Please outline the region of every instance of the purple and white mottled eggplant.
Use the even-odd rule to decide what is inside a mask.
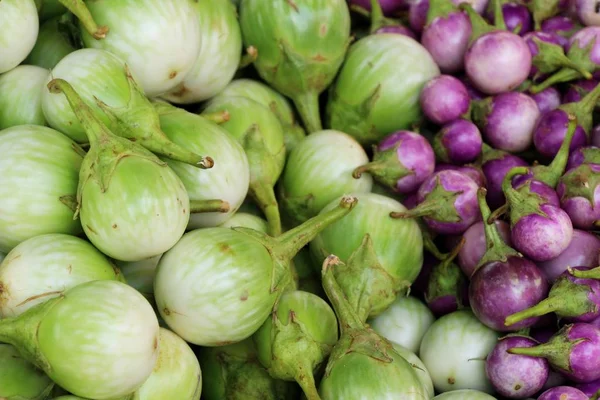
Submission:
[[[555,87],[550,87],[546,89],[534,94],[532,93],[528,93],[536,102],[538,106],[540,113],[543,114],[549,111],[551,111],[557,108],[561,105],[561,97],[560,93]]]
[[[510,353],[506,350],[516,347],[533,347],[539,343],[529,337],[521,336],[514,336],[510,335],[500,339],[494,348],[487,357],[486,362],[486,375],[498,393],[506,397],[519,399],[534,395],[542,389],[549,376],[550,369],[547,360],[540,358],[536,358],[513,354]]]
[[[555,280],[571,266],[580,266],[594,268],[599,265],[600,251],[600,240],[595,234],[577,229],[573,229],[573,237],[568,247],[556,258],[543,262],[538,263],[538,265],[548,280],[552,282]]]
[[[483,148],[482,167],[487,183],[486,188],[488,189],[487,200],[490,206],[494,209],[501,206],[505,201],[505,197],[502,188],[502,184],[507,173],[514,167],[526,167],[528,164],[521,158],[501,150],[494,149],[484,143]]]
[[[573,387],[567,386],[557,386],[549,389],[542,393],[538,398],[538,400],[589,400],[588,396],[581,391]]]
[[[376,0],[384,14],[390,17],[395,15],[399,11],[407,9],[410,4],[410,1],[404,0]],[[360,7],[368,11],[372,11],[372,4],[371,0],[350,0],[349,3]]]
[[[583,97],[594,89],[598,85],[598,81],[594,79],[582,79],[570,83],[567,90],[562,98],[562,103],[570,103],[580,101]]]
[[[526,42],[518,35],[505,30],[505,26],[499,2],[495,2],[494,16],[496,26],[491,26],[468,5],[462,4],[461,8],[467,11],[472,24],[472,33],[467,51],[465,55],[465,68],[467,75],[477,89],[487,94],[493,95],[510,91],[521,85],[528,77],[532,63],[532,57]]]
[[[595,0],[574,0],[576,12],[579,19],[584,25],[589,26],[596,26],[600,25],[600,14],[598,8],[598,2]]]
[[[546,19],[541,25],[541,30],[545,32],[554,33],[558,34],[561,40],[561,45],[565,48],[567,48],[569,42],[569,38],[578,31],[581,27],[578,23],[568,16],[560,15]]]
[[[447,170],[436,173],[425,180],[418,191],[418,205],[410,210],[391,213],[392,218],[407,218],[422,217],[427,226],[434,232],[441,234],[461,234],[470,226],[482,218],[477,203],[477,193],[478,187],[476,183],[466,175],[456,171]]]
[[[463,69],[464,65],[464,58],[472,31],[468,16],[449,0],[429,0],[429,8],[425,25],[422,33],[421,40],[422,45],[429,51],[442,72],[447,73],[454,73]]]
[[[367,172],[379,183],[396,192],[405,194],[413,192],[433,173],[435,166],[435,153],[426,138],[417,133],[408,131],[398,131],[384,138],[379,144],[374,153],[373,161],[355,169],[353,173],[354,178],[359,179],[363,173]]]
[[[591,398],[600,392],[600,379],[594,381],[586,383],[582,383],[575,385],[575,388],[581,391],[587,396]]]
[[[600,378],[600,329],[586,323],[576,323],[563,326],[548,342],[532,347],[515,347],[507,350],[512,354],[546,358],[554,369],[560,372],[571,380],[578,383],[590,382]]]
[[[537,304],[527,309],[511,315],[507,317],[505,322],[507,326],[514,326],[522,321],[534,317],[538,317],[547,314],[554,313],[560,318],[572,322],[590,322],[600,316],[600,282],[595,279],[574,277],[580,271],[590,270],[586,267],[580,267],[570,268],[559,276],[552,286],[547,298],[541,301]]]
[[[460,172],[468,176],[472,179],[481,187],[485,186],[486,181],[485,176],[481,168],[477,166],[472,164],[464,165],[457,165],[441,163],[437,163],[434,172],[437,172],[445,170],[452,170]],[[408,206],[407,206],[407,208],[413,208]]]
[[[458,119],[469,111],[470,103],[470,97],[464,84],[458,79],[449,75],[440,75],[427,82],[423,88],[420,95],[420,102],[424,115],[431,121],[440,125],[448,123]]]
[[[483,142],[480,132],[476,125],[469,121],[461,119],[458,119],[443,126],[441,131],[436,134],[433,140],[433,148],[438,159],[444,162],[461,165],[475,161],[481,155]]]
[[[598,226],[600,219],[600,164],[585,163],[573,169],[569,170],[566,174],[562,176],[557,189],[561,202],[561,206],[569,216],[574,226],[579,229],[590,230]]]
[[[486,252],[487,248],[484,221],[479,221],[471,226],[463,235],[466,242],[458,254],[458,263],[464,273],[469,277],[471,277],[482,258]],[[499,233],[501,239],[506,245],[511,246],[510,229],[509,224],[501,220],[496,220],[495,223],[497,232]]]
[[[578,167],[583,164],[600,164],[600,148],[595,146],[584,146],[586,147],[581,147],[573,151],[569,156],[566,171],[569,171],[573,169]]]
[[[421,33],[427,21],[427,16],[429,8],[429,0],[416,0],[411,3],[409,11],[409,23],[412,30],[416,32]]]
[[[425,300],[429,308],[435,315],[440,316],[448,314],[463,308],[466,304],[465,300],[468,300],[467,291],[467,280],[460,268],[454,261],[459,252],[463,247],[465,243],[464,237],[447,256],[440,263],[433,267],[425,293]]]
[[[487,142],[494,148],[514,153],[525,151],[533,143],[533,132],[540,115],[539,109],[534,99],[524,93],[514,92],[508,92],[473,103],[473,120],[481,129]]]
[[[481,188],[478,194],[479,204],[484,221],[487,250],[477,266],[471,278],[469,289],[469,302],[473,312],[483,324],[497,331],[511,331],[533,326],[539,318],[532,318],[521,321],[518,325],[508,326],[504,324],[505,318],[513,313],[526,309],[536,304],[547,296],[548,284],[541,272],[535,264],[522,256],[503,242],[493,223],[485,223],[489,218],[491,213],[485,201],[485,189]]]
[[[502,5],[502,11],[507,29],[512,32],[523,35],[531,31],[533,26],[531,14],[526,6],[522,4],[508,2]]]

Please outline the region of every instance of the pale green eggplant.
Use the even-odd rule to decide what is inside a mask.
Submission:
[[[68,23],[71,21],[67,18],[55,17],[43,23],[40,28],[36,43],[32,50],[24,61],[25,64],[35,65],[47,69],[51,69],[55,67],[61,59],[79,48],[80,46],[76,39],[69,29]]]
[[[50,71],[43,68],[31,65],[19,65],[13,69],[0,75],[0,130],[14,126],[30,124],[33,125],[47,125],[43,112],[41,103],[42,99],[42,90]]]
[[[254,46],[258,52],[254,65],[262,78],[277,90],[293,100],[308,133],[322,130],[321,118],[318,101],[319,94],[331,84],[343,61],[350,41],[350,14],[346,0],[311,0],[277,1],[266,7],[263,0],[242,0],[240,6],[240,21],[245,47]]]
[[[154,304],[154,293],[153,284],[157,266],[162,254],[160,254],[153,257],[139,261],[129,262],[120,261],[116,260],[115,262],[120,269],[125,279],[126,283],[134,288],[139,292],[152,304]]]
[[[39,19],[37,9],[34,0],[4,0],[0,2],[0,26],[2,33],[0,36],[0,74],[8,71],[14,68],[22,62],[27,56],[34,46],[39,32]]]
[[[9,252],[0,266],[0,318],[17,316],[38,304],[61,295],[67,290],[82,283],[95,280],[115,280],[124,281],[123,276],[117,267],[87,241],[70,235],[62,234],[47,234],[31,238],[21,243]]]
[[[72,140],[51,128],[31,125],[20,125],[0,131],[0,175],[2,179],[0,190],[0,251],[7,252],[23,241],[35,236],[48,233],[63,233],[77,235],[83,231],[79,220],[74,220],[74,203],[83,156],[83,152]]]
[[[49,85],[52,96],[65,96],[85,129],[90,142],[90,149],[83,160],[77,192],[77,212],[86,235],[99,250],[110,257],[123,261],[138,261],[161,254],[171,248],[181,238],[189,221],[190,209],[189,197],[181,180],[169,167],[151,152],[131,141],[114,135],[102,122],[95,118],[90,108],[83,101],[71,85],[61,79],[54,79]]]
[[[0,398],[8,400],[46,400],[54,387],[54,382],[43,372],[22,357],[19,353],[16,348],[8,344],[0,344]]]
[[[193,2],[199,19],[200,33],[202,42],[199,54],[192,69],[185,75],[185,79],[178,85],[162,97],[174,103],[181,104],[188,104],[203,101],[213,97],[222,91],[233,78],[240,64],[242,49],[242,38],[235,6],[225,0],[205,0]]]
[[[231,228],[238,227],[245,227],[253,229],[264,233],[268,233],[268,226],[267,221],[260,217],[249,213],[241,212],[236,212],[234,215],[221,225],[223,227],[227,227]]]

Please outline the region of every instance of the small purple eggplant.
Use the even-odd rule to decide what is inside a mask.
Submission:
[[[600,379],[594,381],[586,383],[582,383],[575,385],[575,389],[576,388],[581,391],[587,396],[591,398],[596,395],[600,392]]]
[[[568,2],[571,0],[529,0],[524,4],[527,4],[529,9],[532,14],[535,29],[539,30],[541,26],[544,21],[555,16],[563,11],[569,6]]]
[[[458,119],[469,111],[470,103],[470,98],[467,89],[463,83],[455,77],[448,75],[441,75],[426,83],[421,91],[420,100],[422,110],[426,117],[431,121],[437,124],[442,125],[454,121]]]
[[[573,387],[567,386],[557,386],[549,389],[542,393],[536,400],[589,400],[588,396],[581,391]]]
[[[502,5],[502,10],[506,26],[509,31],[522,35],[526,34],[532,30],[532,17],[527,7],[521,4],[515,3],[506,3]]]
[[[600,85],[598,85],[578,102],[563,104],[556,109],[546,113],[541,116],[534,130],[533,140],[536,148],[542,155],[549,157],[554,157],[557,153],[566,135],[570,118],[573,117],[577,120],[577,127],[571,142],[570,151],[586,145],[590,142],[590,137],[592,126],[592,114],[596,103],[600,97]]]
[[[577,15],[579,19],[584,25],[589,26],[596,26],[600,25],[600,13],[598,8],[598,4],[597,0],[575,0],[575,6]]]
[[[437,172],[445,170],[452,170],[457,171],[463,173],[468,176],[476,182],[479,187],[485,187],[485,176],[480,168],[474,165],[465,165],[461,166],[449,164],[441,163],[437,163],[434,172]]]
[[[499,394],[508,398],[520,399],[534,395],[542,389],[548,378],[550,370],[548,362],[544,359],[511,354],[506,350],[516,347],[534,347],[539,343],[534,340],[524,336],[510,335],[499,339],[497,344],[487,357],[486,362],[486,374],[491,383]]]
[[[561,105],[561,98],[560,93],[555,87],[550,87],[536,94],[528,93],[536,102],[538,106],[541,115],[557,108]]]
[[[384,138],[374,152],[373,161],[355,169],[353,173],[354,178],[359,179],[362,173],[368,172],[379,183],[395,192],[406,194],[414,192],[433,172],[435,167],[435,153],[426,138],[417,133],[408,131],[398,131]]]
[[[430,6],[427,15],[427,20],[422,33],[421,39],[421,43],[429,52],[440,69],[444,73],[455,73],[463,69],[464,65],[464,58],[472,31],[470,19],[455,5],[449,0],[429,0]]]
[[[564,326],[546,343],[531,347],[515,347],[507,350],[512,354],[546,358],[552,367],[574,382],[582,383],[591,382],[600,378],[600,329],[590,324],[584,323],[575,323]]]
[[[410,287],[410,294],[418,297],[423,298],[428,286],[431,274],[435,265],[439,264],[439,259],[427,251],[424,251],[423,265],[419,274],[414,283]]]
[[[600,314],[600,281],[593,279],[575,277],[573,274],[580,272],[586,272],[590,268],[577,266],[579,267],[570,268],[558,277],[552,286],[546,299],[531,307],[511,315],[506,318],[506,326],[511,326],[518,325],[521,321],[551,313],[555,313],[559,318],[564,319],[570,322],[590,322],[597,318]]]
[[[467,292],[467,280],[460,268],[454,262],[455,258],[464,245],[465,241],[463,238],[458,244],[441,262],[434,266],[430,276],[425,294],[425,301],[432,312],[439,317],[461,309],[465,306],[465,295]]]
[[[569,17],[564,15],[562,16],[556,16],[545,20],[541,25],[541,30],[545,32],[555,33],[558,34],[561,39],[561,45],[566,49],[569,42],[569,38],[582,27]]]
[[[406,10],[411,2],[404,0],[378,0],[381,9],[386,16],[392,17],[397,13],[402,10]],[[371,11],[371,4],[370,0],[349,0],[350,4],[358,6],[362,8],[367,11]]]
[[[537,317],[524,320],[513,326],[504,325],[505,319],[510,315],[536,304],[546,297],[548,290],[548,284],[538,267],[532,262],[521,256],[513,249],[504,243],[494,223],[487,222],[491,214],[490,210],[485,201],[485,189],[481,188],[478,193],[478,200],[485,226],[485,233],[487,250],[477,266],[471,278],[469,289],[469,303],[474,313],[483,324],[497,331],[513,331],[533,326],[538,321]]]
[[[571,266],[580,266],[593,268],[599,265],[600,249],[600,240],[596,235],[582,230],[574,229],[573,233],[573,237],[567,249],[561,253],[558,257],[545,262],[538,263],[538,265],[548,280],[552,283]]]
[[[494,13],[496,26],[491,26],[468,5],[461,4],[461,8],[467,11],[472,24],[472,33],[468,49],[465,55],[465,69],[468,76],[476,88],[487,94],[492,95],[510,91],[521,85],[528,77],[532,63],[532,57],[527,44],[519,35],[506,31],[499,1],[495,1]]]
[[[459,119],[445,125],[435,136],[433,140],[433,145],[434,151],[438,159],[447,163],[460,164],[466,164],[474,161],[481,155],[483,142],[480,132],[476,125],[471,122],[466,120]]]
[[[480,100],[486,97],[486,95],[481,92],[473,86],[473,85],[469,79],[466,75],[461,75],[459,78],[463,83],[467,89],[468,92],[471,99],[472,100]]]
[[[369,6],[368,8],[371,12],[370,19],[371,17],[371,26],[370,30],[371,34],[390,33],[405,35],[416,40],[417,38],[414,32],[409,29],[396,20],[385,17],[389,14],[389,9],[383,9],[384,4],[380,4],[379,0],[363,0],[361,3],[367,2]],[[385,5],[389,7],[395,5],[388,1]],[[396,4],[401,2],[396,0]]]
[[[465,240],[465,244],[460,251],[458,255],[458,263],[464,273],[467,277],[471,277],[486,251],[486,239],[484,221],[481,221],[474,224],[462,235]],[[501,220],[496,220],[494,222],[501,239],[506,245],[511,246],[510,233],[510,228],[509,224]]]
[[[522,152],[529,148],[533,141],[533,131],[540,116],[539,109],[536,102],[529,96],[523,93],[515,92],[509,92],[474,102],[472,114],[474,122],[481,128],[487,142],[494,148],[511,152]]]
[[[570,170],[562,176],[559,184],[557,188],[557,192],[561,201],[561,206],[569,216],[574,227],[585,230],[592,230],[600,224],[600,164],[588,164],[586,163]]]
[[[581,147],[573,151],[569,156],[566,171],[569,171],[573,169],[578,167],[583,164],[600,164],[600,148],[595,146],[584,146],[586,147]]]
[[[583,97],[594,89],[598,85],[598,81],[593,79],[588,79],[584,80],[580,80],[570,83],[567,90],[564,95],[562,99],[562,103],[571,103],[580,101]]]
[[[470,226],[482,218],[477,203],[477,195],[478,185],[466,175],[456,171],[447,170],[435,173],[424,181],[418,191],[418,205],[412,209],[404,212],[391,212],[391,218],[407,218],[422,217],[427,226],[434,232],[440,234],[462,234]]]
[[[489,206],[495,209],[504,204],[505,200],[504,194],[502,188],[503,181],[507,173],[514,167],[524,167],[529,166],[524,160],[517,156],[513,155],[501,150],[494,149],[484,143],[483,147],[482,168],[486,179],[488,192],[487,199]]]
[[[429,0],[416,0],[411,3],[409,13],[409,23],[412,30],[418,33],[422,32],[427,20],[427,16],[429,7]]]
[[[549,204],[540,196],[522,188],[515,189],[512,184],[512,178],[517,175],[524,175],[528,172],[526,168],[518,167],[512,169],[506,176],[503,183],[503,190],[507,200],[511,225],[511,237],[514,247],[526,256],[536,262],[549,260],[555,258],[567,248],[571,241],[573,232],[573,227],[571,221],[565,211],[554,205]]]

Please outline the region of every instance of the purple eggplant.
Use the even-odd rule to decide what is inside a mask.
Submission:
[[[593,79],[587,79],[585,80],[581,80],[575,81],[569,84],[568,88],[563,97],[562,100],[563,103],[571,103],[580,101],[583,97],[594,89],[598,85],[598,81]]]
[[[566,171],[571,170],[583,164],[600,164],[600,148],[595,146],[584,146],[586,147],[581,147],[573,151],[569,156]]]
[[[467,280],[463,273],[458,265],[453,262],[455,258],[464,245],[465,241],[463,238],[458,244],[441,262],[434,266],[429,278],[425,294],[425,301],[432,312],[439,317],[461,309],[465,306],[465,295],[467,292]]]
[[[516,3],[506,3],[502,5],[502,10],[506,26],[509,31],[522,35],[527,33],[532,30],[532,19],[531,14],[526,6]]]
[[[518,326],[521,321],[548,314],[554,313],[560,318],[570,322],[590,322],[597,318],[600,314],[600,281],[588,278],[579,278],[572,275],[578,272],[585,272],[590,268],[577,266],[579,267],[570,268],[558,277],[552,286],[546,299],[531,307],[511,315],[506,318],[506,326]]]
[[[541,115],[542,114],[551,111],[559,107],[561,103],[561,98],[560,93],[555,87],[550,87],[536,94],[530,93],[529,94],[536,102],[538,106]]]
[[[505,201],[502,185],[504,179],[507,173],[514,167],[524,167],[529,166],[524,160],[517,156],[513,155],[501,150],[494,149],[484,143],[483,149],[482,168],[486,179],[488,192],[487,197],[488,204],[494,209],[500,207]]]
[[[420,102],[423,112],[428,119],[434,123],[442,125],[458,119],[469,111],[470,103],[470,98],[467,89],[463,83],[455,77],[448,75],[440,75],[426,83],[421,92],[420,97]]]
[[[462,166],[442,163],[437,163],[434,172],[437,172],[445,170],[452,170],[460,172],[468,176],[476,182],[479,187],[485,187],[485,176],[481,168],[471,164]]]
[[[379,183],[395,192],[406,194],[414,192],[433,172],[435,167],[435,153],[426,138],[417,133],[408,131],[398,131],[384,138],[375,149],[372,162],[356,168],[353,173],[354,178],[359,179],[362,173],[368,172]]]
[[[503,190],[507,200],[511,225],[511,239],[514,247],[526,256],[534,261],[545,261],[555,258],[567,248],[571,241],[573,233],[573,226],[566,212],[554,205],[549,204],[539,195],[528,190],[529,186],[521,186],[517,189],[513,188],[512,181],[513,176],[527,174],[528,170],[522,167],[512,169],[506,176],[503,183]]]
[[[519,254],[502,240],[494,223],[487,222],[491,214],[490,210],[485,200],[485,188],[480,188],[478,194],[478,200],[485,226],[486,252],[480,261],[471,277],[469,288],[469,303],[474,313],[483,324],[497,331],[513,331],[533,326],[539,318],[535,317],[520,321],[517,325],[508,326],[504,323],[507,316],[536,304],[546,297],[548,290],[548,283],[536,265]]]
[[[575,389],[576,388],[581,391],[587,396],[591,398],[599,393],[600,393],[600,379],[594,381],[586,383],[582,383],[575,385]]]
[[[477,195],[478,185],[466,175],[456,171],[447,170],[435,173],[424,181],[417,192],[418,198],[418,205],[410,210],[402,212],[391,212],[391,218],[407,218],[422,217],[427,226],[434,232],[440,234],[461,234],[471,225],[482,218],[477,203]]]
[[[600,224],[600,164],[585,163],[573,168],[563,175],[557,188],[557,192],[561,201],[561,206],[569,216],[574,226],[579,229],[590,230],[596,227]]]
[[[576,12],[579,19],[584,25],[589,26],[596,26],[600,25],[600,11],[598,7],[598,0],[574,0],[575,4]]]
[[[527,44],[519,35],[506,31],[499,0],[494,2],[495,26],[491,26],[468,5],[461,4],[461,8],[467,11],[472,24],[472,33],[468,49],[465,55],[465,69],[468,76],[476,88],[487,94],[492,95],[510,91],[521,85],[528,77],[532,63],[532,57]]]
[[[591,268],[598,266],[600,262],[600,240],[596,235],[582,230],[574,229],[573,233],[573,237],[567,249],[561,253],[558,257],[545,262],[538,263],[538,265],[548,280],[552,283],[571,266],[581,266]]]
[[[480,132],[476,125],[469,121],[465,120],[459,119],[445,125],[435,136],[433,140],[433,145],[434,151],[438,159],[447,163],[460,164],[466,164],[474,161],[481,155],[483,142]]]
[[[591,382],[600,378],[600,329],[590,324],[584,323],[576,323],[563,326],[548,342],[532,347],[515,347],[507,350],[512,354],[546,358],[554,369],[560,372],[572,381],[580,383]]]
[[[380,4],[379,0],[361,0],[364,6],[365,1],[369,6],[367,10],[370,10],[371,26],[370,30],[371,34],[391,33],[404,35],[416,40],[417,38],[414,32],[400,23],[399,21],[385,17],[389,14],[389,9],[383,9],[384,5],[389,7],[395,5],[389,0],[384,4]],[[395,0],[397,4],[401,2],[399,0]]]
[[[418,297],[423,298],[428,286],[431,274],[433,270],[434,266],[438,264],[440,260],[436,257],[427,251],[424,251],[424,256],[423,265],[419,274],[414,283],[410,287],[410,294]]]
[[[380,6],[383,12],[387,16],[393,16],[397,13],[402,10],[406,10],[410,3],[405,0],[378,0]],[[349,0],[350,4],[358,6],[364,9],[364,10],[371,11],[371,4],[370,0]]]
[[[484,223],[483,221],[479,221],[471,226],[463,235],[465,243],[458,255],[458,264],[466,276],[470,277],[473,273],[484,255],[486,251],[486,239]],[[511,246],[510,233],[510,228],[509,224],[501,220],[496,220],[494,222],[501,239],[506,245]]]
[[[472,109],[473,120],[481,129],[487,142],[494,148],[511,152],[522,152],[529,148],[533,141],[533,131],[540,116],[540,112],[536,102],[529,96],[523,93],[515,92],[509,92],[474,102]]]
[[[472,31],[469,18],[455,5],[449,0],[429,0],[430,5],[428,10],[426,23],[423,29],[421,40],[422,45],[427,49],[440,69],[444,73],[455,73],[463,69],[464,65],[464,58]]]
[[[486,95],[481,92],[473,86],[467,75],[461,75],[459,78],[463,83],[467,89],[468,92],[471,99],[472,100],[480,100],[486,97]]]
[[[546,113],[541,116],[534,130],[533,140],[536,148],[542,155],[549,157],[555,156],[565,138],[570,118],[575,118],[577,122],[577,127],[571,142],[570,151],[586,145],[590,142],[590,137],[592,126],[592,114],[596,103],[600,97],[600,84],[583,97],[580,101],[561,105],[556,109]]]
[[[578,389],[568,386],[557,386],[549,389],[542,393],[536,400],[589,400],[588,396]]]
[[[550,370],[548,362],[544,359],[511,354],[506,350],[516,347],[534,347],[539,343],[534,340],[524,336],[510,335],[500,339],[494,348],[487,357],[486,362],[486,375],[498,393],[508,398],[513,398],[520,399],[534,395],[542,389],[548,378]]]
[[[556,16],[545,20],[541,25],[541,30],[545,32],[556,33],[561,39],[561,45],[565,48],[567,48],[569,42],[569,38],[581,28],[574,20],[567,16]]]
[[[429,0],[416,0],[411,3],[409,13],[409,23],[412,30],[416,32],[421,33],[426,23],[429,6]]]

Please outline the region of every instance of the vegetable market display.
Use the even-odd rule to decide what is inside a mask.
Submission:
[[[579,400],[600,398],[600,6],[594,0],[263,0],[0,0],[0,400],[351,400],[368,399],[441,400]]]

